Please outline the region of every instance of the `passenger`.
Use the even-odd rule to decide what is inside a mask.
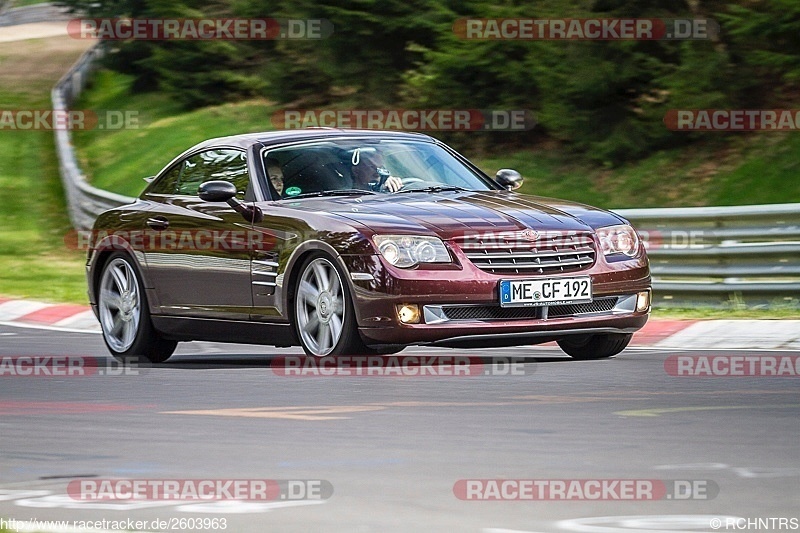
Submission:
[[[284,175],[278,160],[272,157],[267,157],[265,160],[265,165],[270,182],[280,198],[283,192],[284,182]]]

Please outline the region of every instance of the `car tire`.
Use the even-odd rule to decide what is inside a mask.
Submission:
[[[324,253],[314,253],[305,259],[301,265],[293,293],[294,299],[291,305],[293,310],[292,320],[298,340],[306,355],[318,357],[348,355],[362,355],[370,352],[359,336],[353,300],[345,276],[334,260]]]
[[[173,354],[178,342],[165,339],[153,328],[146,296],[140,275],[133,259],[127,254],[119,252],[110,256],[104,266],[97,285],[97,293],[98,312],[105,343],[111,353],[116,359],[125,363],[163,363]]]
[[[560,348],[574,359],[585,360],[601,359],[611,357],[619,353],[627,347],[632,338],[633,334],[597,334],[588,336],[575,338],[568,338],[557,341]]]

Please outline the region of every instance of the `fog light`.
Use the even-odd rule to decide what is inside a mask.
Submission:
[[[650,304],[650,291],[642,291],[637,294],[636,309],[637,312],[644,312],[649,308]]]
[[[420,322],[420,314],[418,305],[414,304],[402,304],[397,306],[397,311],[399,319],[402,323],[411,324],[415,324]]]

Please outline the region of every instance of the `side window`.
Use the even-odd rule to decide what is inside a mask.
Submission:
[[[168,172],[155,183],[149,192],[150,194],[169,195],[175,194],[178,182],[183,166],[183,162],[181,162],[172,167]]]
[[[177,193],[183,195],[196,196],[200,185],[204,182],[212,180],[228,181],[236,186],[238,199],[243,200],[249,184],[249,176],[245,152],[239,150],[223,149],[204,151],[185,160],[183,171],[180,177]]]

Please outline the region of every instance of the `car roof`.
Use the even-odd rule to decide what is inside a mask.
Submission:
[[[304,128],[306,129],[282,130],[243,134],[209,139],[194,146],[188,151],[217,146],[233,146],[245,148],[255,144],[262,144],[266,146],[290,142],[322,139],[329,138],[362,138],[369,137],[398,140],[413,140],[427,142],[436,142],[433,138],[425,134],[395,131],[324,128]]]

